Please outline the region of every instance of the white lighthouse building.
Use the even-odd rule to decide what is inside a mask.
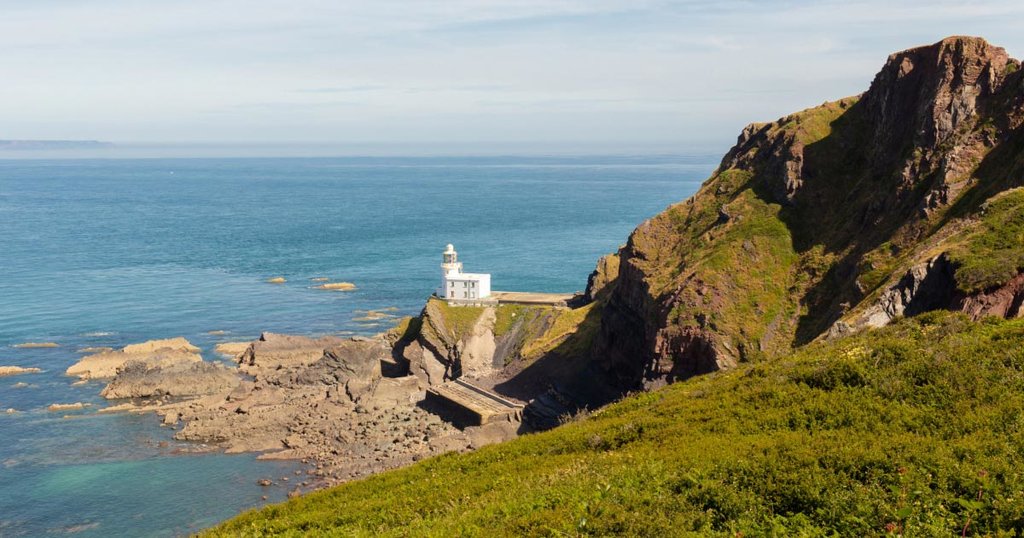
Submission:
[[[442,273],[442,282],[436,293],[438,297],[451,301],[470,301],[488,298],[491,294],[490,283],[490,274],[472,273],[463,273],[462,268],[462,263],[458,261],[458,256],[452,244],[448,244],[443,254]]]

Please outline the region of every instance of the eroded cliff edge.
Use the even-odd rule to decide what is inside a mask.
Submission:
[[[695,195],[638,226],[618,253],[617,273],[590,280],[605,283],[601,321],[592,352],[594,362],[624,388],[654,385],[774,355],[818,338],[886,324],[898,317],[940,308],[962,310],[976,318],[988,315],[1019,317],[1024,293],[1022,229],[1024,193],[1013,189],[1024,183],[1024,80],[1019,61],[981,38],[959,36],[891,55],[864,94],[830,102],[766,123],[748,125],[712,175]]]

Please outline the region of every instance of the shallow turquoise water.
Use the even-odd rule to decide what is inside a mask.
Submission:
[[[85,346],[119,346],[148,339],[185,335],[212,360],[215,343],[253,338],[263,330],[309,334],[380,332],[389,325],[356,322],[359,310],[395,307],[397,315],[414,315],[437,284],[441,251],[448,241],[455,244],[468,271],[491,272],[495,290],[570,291],[581,290],[598,256],[616,249],[639,222],[692,193],[717,163],[705,156],[600,157],[204,159],[39,161],[0,161],[0,364],[43,367],[43,374],[0,378],[0,409],[18,409],[15,415],[0,414],[0,537],[72,532],[75,536],[137,536],[186,534],[261,503],[261,494],[278,501],[286,491],[257,487],[256,478],[289,475],[297,464],[256,461],[251,455],[185,454],[191,446],[175,442],[154,416],[98,415],[100,383],[74,387],[62,373]],[[355,292],[326,292],[311,288],[313,276],[356,282]],[[90,402],[93,407],[65,414],[46,412],[49,403]],[[62,346],[54,349],[13,349],[13,343],[50,340]],[[283,286],[264,283],[275,275],[289,279]]]

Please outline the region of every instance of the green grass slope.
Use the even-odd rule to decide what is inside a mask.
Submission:
[[[959,287],[966,292],[974,292],[1002,285],[1017,275],[1024,267],[1024,188],[1007,190],[995,196],[983,207],[980,218],[969,229],[964,241],[951,251],[951,259],[957,264],[956,279]]]
[[[355,536],[563,536],[624,534],[642,536],[696,535],[865,536],[898,533],[915,536],[1021,535],[1024,525],[1024,320],[972,322],[958,314],[934,313],[838,341],[813,344],[779,358],[697,378],[629,398],[559,428],[467,454],[449,455],[244,514],[209,532],[210,536],[318,535]]]

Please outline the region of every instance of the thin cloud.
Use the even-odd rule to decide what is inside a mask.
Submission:
[[[168,140],[214,139],[247,141],[302,140],[524,140],[534,136],[559,137],[569,142],[621,136],[625,142],[664,136],[667,143],[715,139],[727,145],[743,125],[863,91],[889,53],[954,34],[983,35],[1017,55],[1024,53],[1024,36],[1019,31],[1024,2],[997,0],[983,2],[860,0],[849,1],[657,0],[453,0],[449,2],[277,0],[177,0],[173,2],[126,2],[119,0],[16,2],[2,0],[5,15],[0,20],[1,117],[8,137]]]

